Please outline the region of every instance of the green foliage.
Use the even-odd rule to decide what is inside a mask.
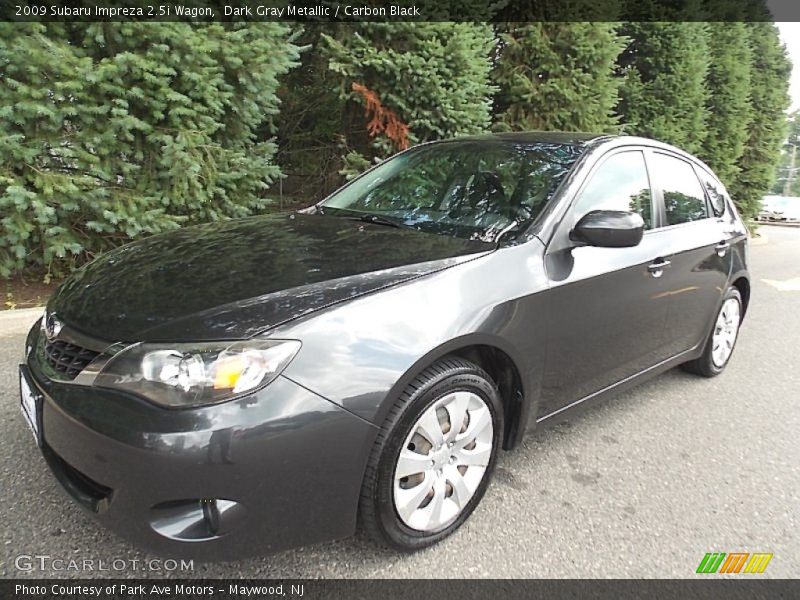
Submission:
[[[500,40],[497,63],[492,76],[500,88],[495,101],[498,124],[495,129],[512,130],[553,130],[601,132],[614,130],[617,120],[613,112],[618,98],[619,79],[614,75],[615,62],[623,47],[624,39],[617,35],[613,25],[608,23],[506,23],[497,27]]]
[[[268,209],[275,182],[286,173],[280,192],[306,204],[403,147],[407,133],[412,143],[496,130],[622,131],[670,142],[705,159],[725,182],[745,218],[754,216],[761,197],[773,185],[776,166],[783,160],[782,178],[773,189],[782,194],[791,155],[785,149],[781,158],[790,67],[776,31],[751,0],[658,3],[648,0],[573,0],[517,8],[524,17],[492,27],[485,23],[419,22],[279,24],[101,23],[0,24],[0,277],[36,265],[57,274],[125,241],[188,224],[242,216]],[[558,14],[568,14],[577,3],[606,16],[621,8],[626,22],[557,22]],[[438,9],[444,17],[457,5],[445,1]],[[664,13],[662,22],[651,21],[656,8]],[[800,176],[790,190],[800,194]],[[795,117],[792,140],[800,133]],[[491,6],[471,0],[469,6]],[[690,22],[700,16],[710,22]]]
[[[30,24],[0,23],[0,193],[0,273],[5,276],[26,266],[39,265],[55,271],[133,238],[190,223],[246,215],[265,208],[264,190],[281,175],[274,162],[275,144],[267,137],[255,138],[256,128],[271,130],[278,110],[277,79],[291,67],[298,54],[287,27],[273,22],[248,26],[215,24],[159,23]]]
[[[352,90],[352,83],[358,83],[375,92],[383,105],[396,113],[400,120],[409,125],[412,142],[418,142],[480,132],[489,128],[492,93],[494,89],[489,80],[490,66],[488,58],[493,46],[493,32],[488,24],[434,22],[419,23],[397,22],[393,23],[365,23],[340,30],[337,35],[323,35],[324,43],[321,50],[329,57],[329,68],[340,76],[339,94],[351,104],[362,101]],[[364,144],[364,131],[347,132],[348,143],[364,154],[368,151]],[[378,138],[369,150],[376,155],[385,155],[392,150]],[[360,114],[364,123],[363,108],[357,105],[355,114]]]
[[[736,164],[742,155],[748,135],[748,126],[752,117],[750,101],[750,69],[752,55],[749,43],[747,24],[741,22],[709,23],[709,66],[706,81],[708,91],[706,127],[707,135],[703,143],[701,155],[726,185],[731,185],[735,180],[738,170]]]
[[[320,51],[320,39],[323,32],[334,35],[340,26],[329,24],[309,23],[304,25],[297,38],[297,44],[303,48],[300,58],[300,64],[283,78],[278,93],[281,103],[277,134],[279,163],[287,178],[284,186],[291,195],[306,203],[331,191],[342,182],[339,174],[343,144],[342,139],[346,125],[343,120],[345,101],[338,92],[341,85],[340,76],[329,69],[327,56]]]
[[[371,167],[373,165],[362,155],[355,151],[350,151],[342,157],[343,166],[339,173],[339,174],[344,176],[346,180],[350,181]]]
[[[633,22],[622,25],[621,31],[630,41],[618,60],[618,70],[623,79],[618,108],[626,133],[654,138],[676,145],[690,152],[699,153],[706,136],[707,104],[708,94],[705,83],[708,66],[708,32],[706,23],[690,22]]]
[[[752,55],[750,95],[752,106],[752,117],[744,150],[737,162],[739,173],[730,191],[743,217],[751,219],[757,215],[761,200],[773,184],[786,128],[784,112],[789,105],[788,82],[791,71],[791,66],[774,24],[767,22],[748,23],[750,31],[749,39]]]
[[[282,104],[278,135],[281,163],[289,175],[285,186],[292,196],[308,201],[325,195],[347,179],[353,178],[375,162],[396,152],[398,146],[384,134],[369,135],[365,96],[352,90],[354,83],[362,86],[403,123],[410,126],[410,140],[417,142],[485,131],[489,128],[491,100],[494,89],[489,81],[490,57],[494,41],[491,28],[484,24],[438,22],[416,23],[375,23],[306,25],[298,42],[306,48],[301,57],[302,65],[287,76],[279,94]]]

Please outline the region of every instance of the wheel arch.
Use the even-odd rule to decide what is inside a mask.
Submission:
[[[508,451],[518,445],[525,432],[529,414],[535,408],[527,391],[528,386],[525,381],[523,363],[516,349],[502,339],[494,336],[479,334],[474,334],[453,339],[430,351],[414,363],[397,381],[388,393],[385,406],[392,405],[391,400],[397,398],[415,377],[438,360],[450,355],[457,356],[475,364],[487,372],[499,389],[504,410],[504,437],[503,448]],[[382,409],[378,422],[386,417]]]
[[[742,319],[743,319],[747,311],[750,299],[750,282],[748,277],[744,275],[740,275],[737,277],[733,277],[732,286],[736,287],[740,294],[742,299]]]

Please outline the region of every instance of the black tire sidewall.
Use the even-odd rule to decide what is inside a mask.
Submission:
[[[456,373],[449,373],[438,379],[434,379],[415,391],[403,412],[391,431],[383,450],[378,467],[375,499],[379,526],[384,536],[393,546],[406,550],[412,550],[427,547],[446,537],[461,526],[471,514],[483,496],[490,481],[502,443],[503,431],[503,411],[498,391],[483,372],[476,369],[463,369]],[[483,399],[490,411],[494,430],[493,448],[483,480],[468,504],[455,521],[443,529],[433,532],[425,532],[412,529],[405,525],[397,514],[394,506],[393,493],[395,464],[402,446],[412,427],[423,412],[444,396],[455,391],[468,391],[476,394]]]

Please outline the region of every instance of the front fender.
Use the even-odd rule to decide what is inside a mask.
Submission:
[[[359,298],[273,330],[272,336],[301,340],[304,346],[283,375],[373,423],[380,424],[391,406],[387,399],[395,398],[419,372],[442,356],[470,346],[489,346],[503,351],[514,363],[520,376],[526,401],[537,398],[544,350],[544,329],[530,324],[546,318],[546,294],[537,293],[547,288],[537,247],[532,243],[502,250],[436,274],[367,296]]]

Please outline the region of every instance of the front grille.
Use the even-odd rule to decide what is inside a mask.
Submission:
[[[45,342],[45,357],[48,365],[57,371],[65,375],[66,378],[72,380],[99,355],[99,353],[61,340]]]

